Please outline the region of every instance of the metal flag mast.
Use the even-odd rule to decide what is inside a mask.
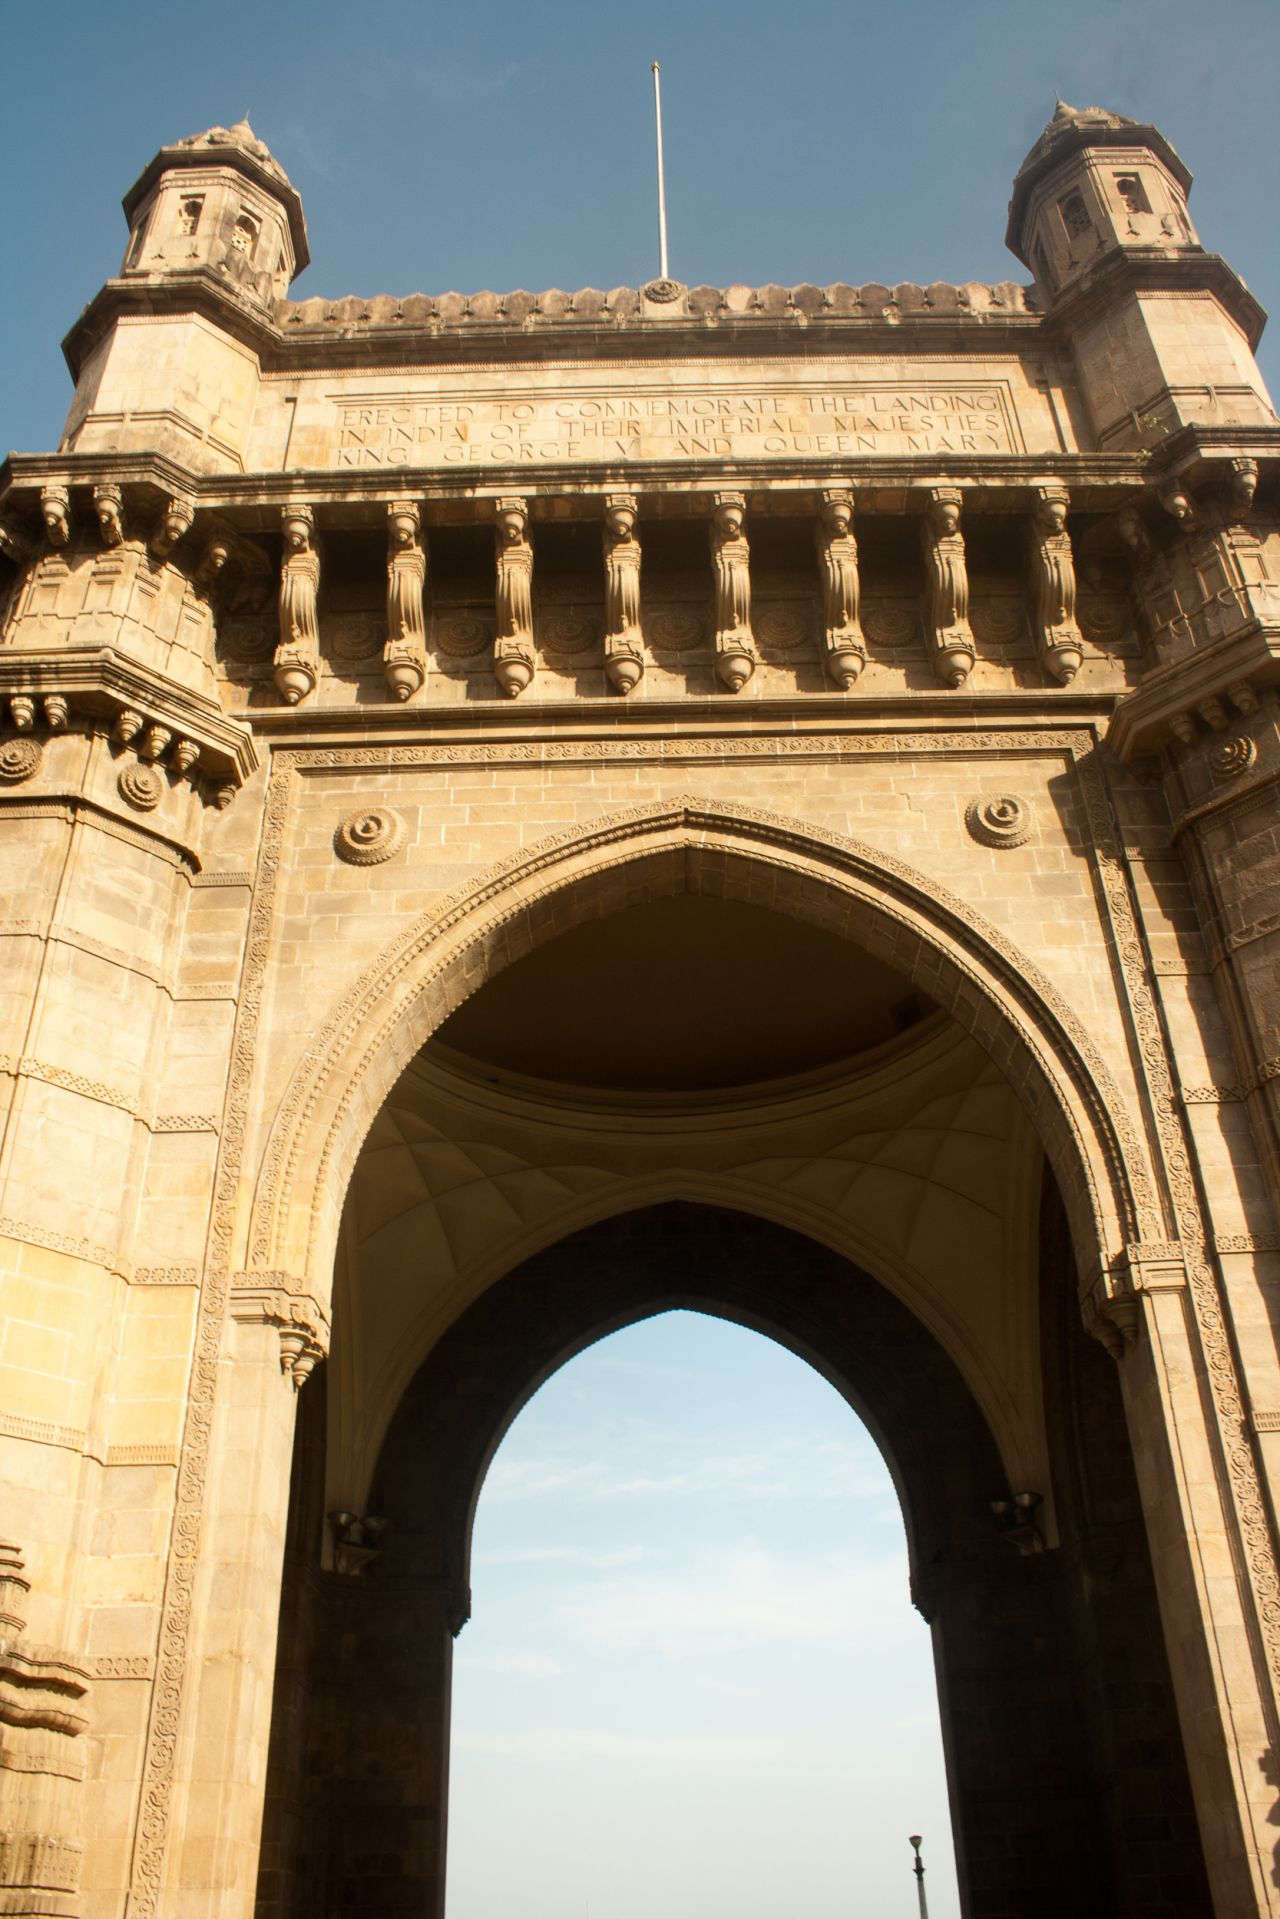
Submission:
[[[663,149],[660,80],[660,65],[656,60],[651,63],[653,79],[656,127],[659,238],[659,277],[664,280],[669,279]]]

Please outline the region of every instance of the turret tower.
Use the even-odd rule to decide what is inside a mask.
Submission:
[[[268,304],[281,295],[310,259],[300,197],[264,143],[256,137],[246,118],[230,128],[217,126],[160,150],[124,197],[123,206],[130,225],[130,241],[122,267],[122,275],[170,275],[208,268],[220,273],[243,292]]]
[[[1235,426],[1273,423],[1275,418],[1252,356],[1266,316],[1227,262],[1203,249],[1186,210],[1192,175],[1159,129],[1094,106],[1078,110],[1059,100],[1055,113],[1023,162],[1014,183],[1005,243],[1032,270],[1057,323],[1071,336],[1082,391],[1101,450],[1155,446],[1185,425]]]

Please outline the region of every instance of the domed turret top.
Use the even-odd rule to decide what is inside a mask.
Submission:
[[[255,135],[246,115],[229,128],[218,125],[173,143],[179,148],[198,149],[233,147],[249,154],[282,183],[290,185],[287,174],[270,152],[266,144]]]
[[[215,224],[226,214],[231,222],[242,221],[238,250],[251,265],[285,276],[275,288],[277,296],[310,261],[301,199],[283,168],[251,127],[247,114],[231,126],[218,125],[163,146],[125,195],[123,205],[134,239],[126,266],[136,268],[160,265],[165,272],[193,265],[213,245]],[[183,182],[210,171],[240,180],[242,204],[233,205],[222,188],[208,188],[214,197],[206,207],[200,184],[189,186]],[[285,259],[279,247],[258,247],[264,224],[282,217],[288,227],[290,257]],[[152,218],[157,198],[165,202],[159,220]],[[176,241],[195,242],[175,252]]]
[[[1032,263],[1024,245],[1023,227],[1030,201],[1040,182],[1087,149],[1111,149],[1134,155],[1144,149],[1163,166],[1184,203],[1192,182],[1191,173],[1159,128],[1099,106],[1075,107],[1058,97],[1054,112],[1023,161],[1013,183],[1006,242],[1016,255]]]

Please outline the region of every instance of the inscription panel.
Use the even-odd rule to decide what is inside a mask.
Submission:
[[[856,382],[835,390],[783,388],[704,391],[511,395],[448,400],[413,396],[330,396],[335,416],[322,463],[342,467],[478,467],[602,460],[610,463],[706,459],[857,459],[879,456],[1012,453],[1022,450],[1004,383],[949,384]]]
[[[492,470],[600,462],[803,461],[825,462],[936,455],[986,457],[1026,451],[1008,378],[965,379],[959,370],[931,368],[928,378],[812,378],[799,382],[780,368],[776,383],[716,380],[686,367],[657,381],[622,367],[606,384],[526,375],[519,384],[472,379],[429,388],[377,382],[310,391],[301,397],[289,460],[307,466]]]

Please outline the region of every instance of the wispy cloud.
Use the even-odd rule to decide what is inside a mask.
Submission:
[[[455,1655],[455,1664],[470,1671],[531,1680],[541,1680],[561,1677],[564,1669],[560,1661],[549,1655],[514,1649],[504,1649],[487,1652],[473,1651],[464,1639]]]
[[[563,1624],[583,1643],[604,1654],[643,1652],[702,1658],[708,1647],[733,1652],[750,1646],[816,1644],[853,1648],[875,1634],[882,1645],[910,1628],[911,1616],[906,1613],[906,1570],[900,1555],[868,1562],[865,1554],[836,1554],[798,1559],[770,1552],[758,1544],[746,1544],[721,1552],[696,1556],[678,1571],[656,1570],[593,1582],[589,1591],[569,1589],[559,1602]]]
[[[588,1501],[714,1494],[764,1500],[819,1501],[866,1499],[886,1500],[884,1475],[854,1449],[798,1436],[784,1436],[758,1448],[712,1452],[639,1473],[626,1470],[607,1457],[587,1460],[566,1453],[496,1459],[482,1491],[485,1502],[507,1502],[562,1496]]]
[[[518,1566],[548,1564],[569,1565],[596,1570],[607,1570],[634,1564],[645,1557],[645,1547],[638,1545],[596,1549],[572,1545],[539,1546],[506,1548],[475,1554],[473,1563],[478,1566]]]
[[[731,1737],[713,1734],[635,1735],[597,1728],[538,1728],[517,1732],[459,1733],[456,1743],[461,1751],[517,1758],[535,1758],[567,1755],[648,1761],[666,1767],[725,1768],[776,1764],[788,1758],[812,1761],[812,1750],[805,1743],[760,1737]]]

